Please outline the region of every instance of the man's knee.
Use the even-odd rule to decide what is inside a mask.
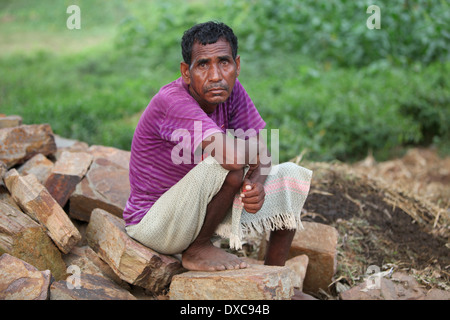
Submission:
[[[244,176],[244,169],[240,169],[238,170],[234,170],[229,172],[226,178],[225,177],[224,185],[237,191],[241,188]]]

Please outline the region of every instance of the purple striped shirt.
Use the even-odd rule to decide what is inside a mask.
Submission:
[[[152,99],[140,118],[132,140],[129,178],[130,180],[131,192],[123,214],[126,225],[137,224],[160,196],[185,176],[199,161],[195,162],[194,152],[204,138],[216,132],[226,133],[227,129],[241,129],[245,131],[253,128],[257,132],[265,127],[265,123],[245,90],[237,79],[230,97],[223,103],[219,104],[213,113],[206,114],[189,92],[188,87],[180,76],[180,78],[164,86]],[[174,148],[182,149],[179,161],[173,161]],[[189,155],[184,154],[184,150],[192,151]],[[181,133],[180,137],[176,133]]]

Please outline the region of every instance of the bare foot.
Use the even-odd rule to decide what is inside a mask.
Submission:
[[[182,264],[184,268],[194,271],[214,271],[238,269],[242,269],[248,266],[245,262],[241,260],[236,256],[226,252],[221,249],[216,247],[211,243],[204,245],[192,245],[182,253]]]
[[[299,290],[295,289],[294,290],[294,294],[291,299],[292,300],[319,300],[310,295],[306,294]]]

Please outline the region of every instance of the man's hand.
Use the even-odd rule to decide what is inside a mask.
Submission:
[[[259,182],[252,183],[248,178],[244,179],[240,196],[244,206],[244,209],[249,213],[255,214],[262,208],[265,198],[265,193],[263,184]]]

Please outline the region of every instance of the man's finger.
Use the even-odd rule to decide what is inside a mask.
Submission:
[[[264,202],[265,201],[261,201],[254,204],[244,204],[244,209],[249,213],[254,213],[258,212],[261,208]]]
[[[262,199],[258,196],[253,196],[255,197],[246,197],[242,198],[242,202],[245,204],[256,204],[260,202],[261,200]]]

